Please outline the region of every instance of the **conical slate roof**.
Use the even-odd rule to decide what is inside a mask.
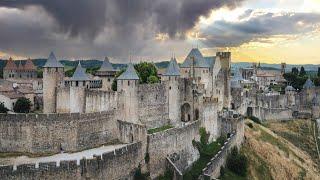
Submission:
[[[16,70],[17,68],[17,67],[12,58],[10,57],[6,64],[6,67],[5,65],[4,70]]]
[[[167,66],[166,72],[162,75],[167,76],[180,76],[180,71],[179,67],[175,58],[172,58],[170,62],[168,68]]]
[[[132,63],[129,63],[127,68],[125,72],[120,75],[117,79],[120,80],[139,80],[139,77],[136,72]]]
[[[194,67],[203,68],[210,68],[210,64],[206,63],[208,62],[206,61],[201,53],[198,48],[193,48],[190,52],[181,66],[181,67],[185,68],[189,68],[193,66],[193,57],[194,59]]]
[[[80,61],[79,61],[78,65],[73,75],[70,79],[73,81],[86,81],[90,80],[89,76],[86,73],[84,68],[82,68]]]
[[[309,77],[303,86],[304,89],[307,89],[315,87],[314,83],[312,82],[310,78]]]
[[[59,67],[64,67],[56,58],[53,52],[51,52],[48,58],[46,64],[42,67],[47,67],[51,68],[56,67],[61,68]]]
[[[97,71],[104,71],[102,72],[109,71],[116,71],[113,67],[111,63],[110,62],[108,57],[105,57],[105,59],[102,64],[99,70]]]

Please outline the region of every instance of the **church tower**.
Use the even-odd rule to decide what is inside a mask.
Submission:
[[[56,105],[57,87],[62,83],[64,76],[64,67],[56,58],[53,52],[51,52],[48,58],[46,63],[43,67],[43,104],[44,104],[43,108],[43,112],[46,113],[55,113],[56,111]]]

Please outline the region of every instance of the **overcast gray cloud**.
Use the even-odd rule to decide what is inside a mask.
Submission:
[[[319,28],[320,22],[320,14],[312,13],[269,13],[255,12],[251,10],[247,10],[244,14],[240,16],[240,20],[235,22],[222,20],[216,21],[209,26],[205,27],[200,30],[201,34],[206,40],[202,41],[208,46],[225,47],[238,46],[251,41],[266,41],[262,39],[278,35],[297,35],[305,33],[311,32]]]
[[[211,10],[223,7],[235,7],[241,0],[156,0],[154,1],[148,0],[40,0],[2,0],[0,3],[1,10],[0,15],[0,27],[6,27],[0,29],[0,41],[5,43],[1,43],[0,51],[11,52],[22,55],[29,55],[33,56],[44,55],[50,49],[54,49],[60,53],[65,57],[101,57],[105,55],[116,56],[126,56],[130,50],[135,54],[143,56],[152,51],[147,51],[153,49],[158,55],[160,51],[166,52],[169,49],[157,49],[165,46],[162,44],[158,45],[154,38],[157,33],[168,33],[171,39],[179,42],[183,38],[183,34],[194,26],[200,16],[205,16],[209,14]]]

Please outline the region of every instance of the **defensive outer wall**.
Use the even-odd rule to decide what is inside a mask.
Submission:
[[[9,152],[48,153],[58,153],[62,150],[65,151],[79,151],[96,147],[108,143],[112,142],[118,139],[117,121],[115,119],[115,115],[114,111],[107,111],[109,112],[78,114],[80,113],[68,114],[0,114],[0,152]]]
[[[40,163],[37,168],[35,164],[28,164],[17,166],[16,170],[11,166],[0,167],[0,176],[2,180],[8,180],[15,179],[19,180],[32,179],[41,179],[54,180],[59,179],[63,180],[72,179],[82,180],[91,179],[128,179],[132,178],[136,168],[137,168],[143,159],[144,159],[142,147],[142,142],[134,143],[118,149],[113,152],[106,153],[101,156],[96,156],[92,159],[83,159],[78,163],[75,161],[66,161],[56,162]]]

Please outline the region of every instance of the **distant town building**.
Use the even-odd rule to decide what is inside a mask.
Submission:
[[[5,66],[3,70],[3,78],[6,79],[30,79],[37,78],[37,67],[35,66],[30,58],[26,60],[25,64],[23,66],[22,61],[19,61],[19,62],[18,66],[11,57],[10,57]]]

